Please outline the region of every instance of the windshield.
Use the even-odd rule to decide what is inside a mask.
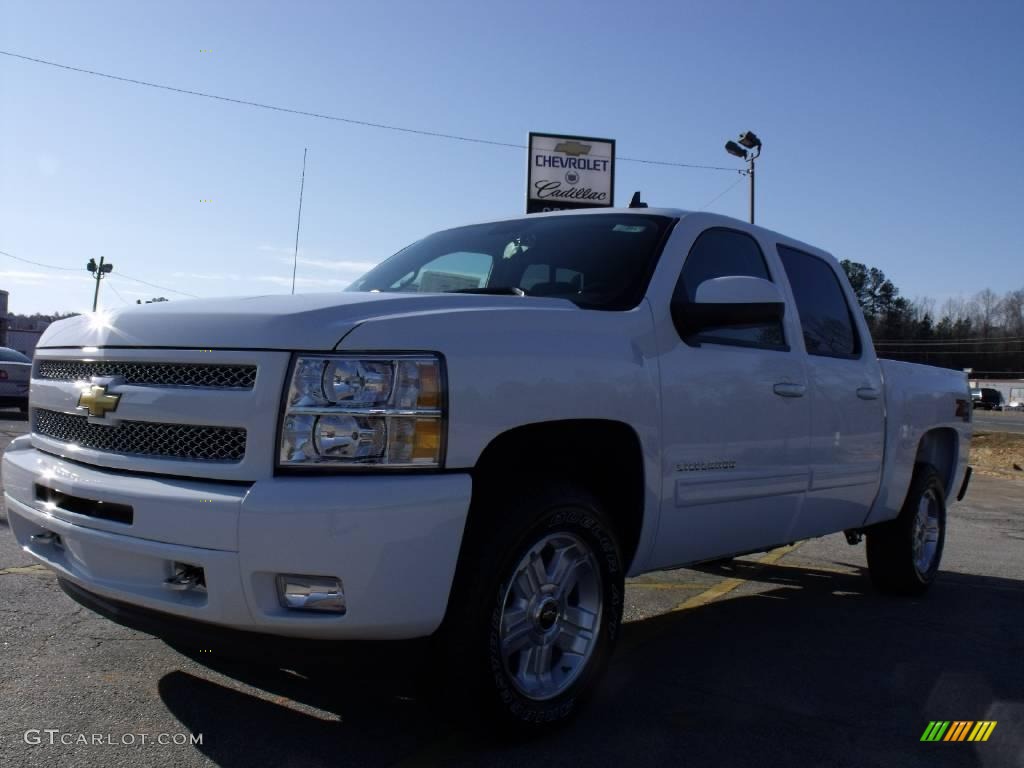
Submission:
[[[0,362],[10,362],[31,363],[30,359],[21,353],[13,349],[0,347]]]
[[[433,234],[402,250],[354,282],[347,290],[362,291],[436,293],[441,292],[494,293],[565,298],[585,307],[604,309],[630,309],[638,304],[643,295],[665,236],[675,219],[662,216],[634,214],[605,214],[529,218],[457,228]]]

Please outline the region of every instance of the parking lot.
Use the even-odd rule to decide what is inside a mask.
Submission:
[[[976,475],[966,501],[953,507],[940,580],[924,599],[883,598],[873,593],[865,571],[864,551],[837,535],[719,565],[645,575],[629,582],[624,633],[608,676],[593,704],[564,731],[515,744],[461,731],[418,700],[400,663],[327,669],[295,659],[294,669],[236,661],[218,654],[185,653],[88,612],[64,596],[53,577],[19,550],[0,511],[0,763],[7,766],[78,765],[317,765],[372,766],[457,765],[554,765],[1021,766],[1024,760],[1024,481]],[[931,720],[995,720],[998,724],[986,743],[921,743],[921,735]],[[15,411],[1,411],[0,448],[27,427]],[[155,744],[159,734],[202,734],[202,744]],[[78,743],[77,734],[102,735],[102,744]],[[1013,424],[1016,414],[990,415]]]

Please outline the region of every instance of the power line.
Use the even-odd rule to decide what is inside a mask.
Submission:
[[[28,263],[37,266],[55,270],[79,272],[80,268],[72,268],[59,266],[26,259],[22,257],[16,256],[5,251],[0,250],[0,254],[24,263]],[[196,295],[153,283],[127,275],[120,271],[118,276],[155,288],[192,298],[201,298]]]
[[[948,340],[909,340],[905,341],[893,340],[879,340],[874,342],[875,346],[907,346],[927,348],[952,345],[970,345],[975,346],[1010,343],[1019,343],[1024,341],[1024,337],[1002,337],[1004,338]]]
[[[905,350],[888,349],[878,351],[887,355],[932,355],[939,357],[953,355],[1010,355],[1024,353],[1024,349],[1010,350],[971,350],[949,351],[909,350]]]
[[[706,209],[723,197],[743,181],[743,176],[739,176],[741,177],[733,183],[729,185],[726,189],[697,210],[702,211]]]
[[[152,283],[135,277],[129,276],[122,272],[118,272],[120,277],[155,288],[192,298],[200,298],[199,296],[189,293]]]
[[[113,291],[120,301],[124,304],[129,304],[129,302],[123,298],[123,297],[112,283],[108,283],[109,286]]]
[[[0,251],[0,254],[16,260],[22,262],[46,268],[58,270],[79,272],[81,269],[57,266],[43,263],[19,257],[4,251]]]
[[[526,145],[462,135],[376,122],[290,108],[187,89],[96,71],[0,50],[2,55],[66,70],[122,82],[251,107],[384,130],[463,142],[518,149],[527,149]],[[618,157],[619,161],[671,167],[737,172],[736,168],[686,163],[673,161],[640,158]]]

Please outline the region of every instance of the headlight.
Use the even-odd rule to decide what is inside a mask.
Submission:
[[[293,361],[284,411],[279,450],[279,465],[284,466],[373,466],[437,468],[441,466],[445,420],[442,363],[438,356],[430,355],[316,355],[300,354]]]

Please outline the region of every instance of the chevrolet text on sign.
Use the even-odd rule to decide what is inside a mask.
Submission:
[[[595,207],[609,207],[613,206],[615,140],[530,132],[529,137],[527,191],[527,213]]]

